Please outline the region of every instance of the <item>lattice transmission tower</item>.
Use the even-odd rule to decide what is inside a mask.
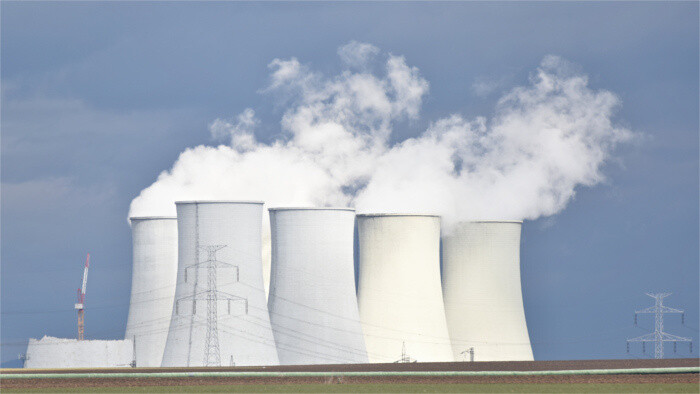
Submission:
[[[248,304],[246,298],[223,292],[218,290],[217,286],[218,276],[218,268],[231,268],[235,270],[234,282],[239,282],[239,266],[227,263],[217,260],[216,253],[220,250],[226,247],[226,245],[206,245],[197,247],[202,251],[204,251],[208,254],[206,260],[197,262],[186,267],[185,272],[185,282],[188,282],[189,270],[193,268],[196,285],[199,268],[205,268],[207,276],[207,284],[205,289],[201,291],[195,289],[195,293],[190,296],[183,297],[177,300],[176,311],[179,315],[179,302],[185,299],[192,299],[192,314],[196,316],[196,304],[198,300],[202,300],[206,301],[207,308],[206,319],[206,333],[204,345],[204,357],[203,364],[206,366],[221,366],[221,358],[218,333],[218,317],[219,313],[218,308],[220,299],[227,301],[227,309],[226,314],[231,316],[231,302],[241,301],[245,303],[245,313],[248,314]]]
[[[217,267],[216,252],[226,246],[222,245],[212,245],[204,247],[208,255],[207,260],[204,262],[207,266],[207,293],[206,297],[207,303],[207,329],[205,343],[204,366],[221,366],[219,341],[218,336],[218,318]]]
[[[692,339],[673,335],[664,332],[664,325],[663,318],[665,313],[677,313],[681,314],[682,325],[684,322],[684,311],[679,309],[671,308],[663,305],[663,299],[671,295],[671,293],[647,293],[645,294],[655,299],[655,305],[641,310],[635,311],[634,320],[634,325],[637,326],[637,314],[655,314],[655,329],[653,333],[646,334],[635,338],[627,339],[627,352],[629,353],[630,342],[641,342],[644,352],[646,342],[654,342],[654,355],[656,359],[663,359],[664,355],[664,342],[674,342],[674,354],[676,351],[677,342],[689,342],[689,349],[692,354]]]
[[[400,359],[396,361],[393,362],[396,363],[413,363],[417,362],[416,360],[412,358],[407,354],[406,349],[405,340],[402,345],[402,353]]]

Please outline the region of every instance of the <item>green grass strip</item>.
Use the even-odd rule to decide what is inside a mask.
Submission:
[[[617,369],[563,370],[541,371],[367,371],[363,372],[353,371],[331,372],[300,372],[296,371],[284,372],[261,371],[249,372],[228,371],[190,372],[121,373],[54,373],[0,374],[0,379],[41,379],[50,378],[54,379],[71,378],[180,378],[203,377],[234,377],[247,378],[270,377],[384,377],[390,376],[395,377],[405,376],[416,377],[492,376],[527,376],[550,375],[605,375],[628,374],[659,374],[682,373],[700,373],[700,367],[676,367],[674,368],[651,368]]]
[[[632,384],[609,383],[565,384],[560,383],[548,384],[535,383],[519,384],[496,383],[482,384],[399,384],[320,384],[258,385],[221,385],[181,386],[89,387],[52,388],[2,389],[6,393],[19,392],[81,392],[104,393],[217,393],[225,392],[240,393],[698,393],[698,385],[691,383],[654,383]]]

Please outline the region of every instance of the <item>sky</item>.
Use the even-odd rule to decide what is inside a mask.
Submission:
[[[430,86],[422,95],[417,116],[396,117],[386,146],[422,137],[441,120],[457,114],[465,119],[497,119],[503,112],[502,98],[520,87],[532,87],[546,59],[561,59],[569,73],[586,76],[590,92],[612,92],[618,102],[609,117],[616,129],[630,132],[630,138],[609,148],[597,162],[595,181],[575,184],[563,208],[524,221],[521,253],[524,306],[536,360],[650,357],[634,345],[627,355],[624,340],[654,329],[651,316],[640,317],[638,327],[633,327],[633,312],[653,302],[644,292],[668,291],[667,305],[687,310],[685,326],[678,316],[667,315],[665,327],[669,333],[698,339],[699,259],[699,59],[698,2],[526,2],[364,3],[127,2],[1,2],[0,59],[2,88],[0,157],[1,165],[0,337],[2,366],[16,366],[28,338],[76,336],[75,290],[80,286],[85,255],[91,253],[86,319],[86,338],[123,339],[131,281],[131,236],[127,219],[132,201],[163,172],[170,169],[184,150],[201,145],[215,147],[223,142],[211,134],[216,119],[234,123],[248,108],[255,109],[255,144],[265,146],[290,137],[281,119],[299,106],[286,102],[270,89],[275,83],[273,61],[295,59],[311,71],[327,76],[342,76],[345,66],[338,50],[353,42],[370,44],[384,59],[401,58]],[[667,348],[668,357],[688,357],[687,347],[680,346],[678,355]]]

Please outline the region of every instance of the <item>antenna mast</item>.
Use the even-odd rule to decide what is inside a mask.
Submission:
[[[87,257],[85,264],[82,283],[82,287],[77,290],[77,303],[75,304],[75,308],[78,313],[78,340],[84,340],[84,312],[86,289],[90,256],[88,252]]]
[[[663,314],[668,313],[680,313],[682,317],[682,322],[684,322],[684,311],[679,309],[671,308],[663,305],[663,299],[671,295],[671,293],[647,293],[645,294],[655,299],[655,305],[635,312],[634,324],[637,325],[637,314],[655,314],[655,329],[653,333],[646,334],[632,339],[627,339],[627,350],[629,353],[629,342],[642,342],[643,350],[646,342],[654,342],[655,346],[655,350],[654,355],[656,359],[663,359],[664,353],[663,342],[674,342],[674,353],[676,350],[676,342],[689,342],[689,348],[692,353],[692,339],[673,335],[664,332]]]

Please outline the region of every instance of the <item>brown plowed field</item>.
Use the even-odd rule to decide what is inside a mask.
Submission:
[[[297,365],[289,366],[242,367],[189,367],[167,368],[113,368],[91,369],[22,369],[2,370],[2,373],[72,373],[79,372],[83,373],[96,372],[102,373],[135,372],[143,373],[156,372],[181,372],[230,371],[249,372],[256,371],[281,372],[292,371],[315,372],[374,371],[523,371],[556,370],[609,369],[686,367],[700,367],[700,359],[694,358],[685,359],[627,359],[603,360],[532,361],[486,362],[451,362],[417,363],[354,364]]]
[[[263,377],[195,377],[173,378],[102,378],[18,379],[6,379],[1,382],[2,388],[110,387],[155,386],[231,385],[240,384],[296,384],[319,383],[407,383],[411,384],[424,383],[612,383],[700,383],[700,378],[696,372],[686,374],[634,374],[600,375],[524,376],[475,376],[453,377]],[[230,371],[323,371],[328,372],[361,371],[518,371],[651,368],[678,367],[700,367],[700,359],[676,359],[654,360],[593,360],[514,362],[476,362],[438,363],[327,365],[258,367],[182,368],[140,368],[29,370],[4,370],[3,373],[43,373],[100,372],[104,373],[125,372],[177,372]]]

